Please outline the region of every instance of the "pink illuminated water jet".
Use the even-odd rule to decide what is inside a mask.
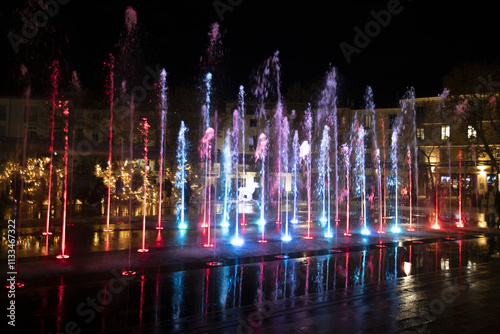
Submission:
[[[215,135],[214,129],[209,126],[206,130],[205,134],[201,140],[201,143],[199,148],[200,152],[200,157],[202,161],[205,160],[208,165],[208,171],[206,177],[206,197],[205,202],[206,200],[203,222],[202,227],[207,229],[208,232],[207,237],[207,242],[202,246],[207,247],[213,247],[214,245],[211,241],[210,229],[211,225],[211,165],[211,157],[212,141]]]
[[[268,241],[264,239],[265,228],[266,223],[264,214],[265,210],[265,160],[268,142],[267,136],[263,132],[259,136],[257,145],[255,153],[255,161],[261,160],[261,198],[260,219],[258,223],[261,227],[261,239],[258,241],[264,243]]]

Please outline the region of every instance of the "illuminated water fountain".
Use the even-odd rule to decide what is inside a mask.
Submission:
[[[160,139],[160,147],[159,168],[158,175],[159,179],[158,214],[158,221],[156,229],[160,230],[163,229],[161,222],[162,222],[162,204],[163,196],[162,192],[163,186],[164,155],[165,135],[166,119],[168,106],[167,101],[167,97],[166,78],[167,74],[164,68],[161,72],[160,77],[159,89],[160,101],[159,110],[160,108],[160,126],[161,130]]]
[[[266,225],[265,215],[265,161],[267,150],[268,140],[267,136],[262,132],[259,136],[257,146],[255,153],[255,159],[256,163],[259,159],[261,162],[261,193],[260,214],[260,218],[258,222],[262,230],[262,236],[260,240],[262,243],[266,242],[264,235],[265,233],[265,223]]]
[[[110,112],[109,124],[108,139],[108,144],[109,148],[107,165],[108,171],[107,201],[106,214],[106,227],[105,232],[111,232],[110,225],[111,193],[112,164],[112,153],[113,145],[112,147],[113,135],[113,121],[114,115],[113,111],[114,101],[114,94],[115,90],[114,83],[114,56],[110,53],[108,62],[105,62],[105,66],[108,71],[106,92],[109,98]]]
[[[229,219],[229,213],[230,209],[229,205],[231,185],[231,179],[230,177],[232,172],[231,141],[231,133],[230,129],[227,129],[223,151],[223,163],[224,173],[222,174],[224,187],[222,219],[221,225],[223,228],[227,228],[230,226]]]
[[[203,191],[203,219],[201,227],[208,227],[207,219],[210,219],[210,211],[211,201],[206,197],[210,197],[210,190],[211,184],[209,183],[209,179],[210,155],[206,154],[200,153],[201,160],[204,161],[204,165],[205,175],[204,174],[205,183]],[[210,125],[210,113],[211,89],[212,73],[207,73],[204,79],[204,83],[206,87],[205,98],[205,103],[202,109],[202,116],[204,119],[205,137],[209,131]]]
[[[346,203],[346,230],[344,236],[348,237],[351,236],[350,229],[350,161],[352,146],[352,141],[350,146],[346,143],[342,144],[341,149],[341,155],[344,165],[345,169],[346,181],[345,193]]]
[[[283,171],[285,175],[288,175],[289,161],[288,147],[289,137],[289,125],[287,117],[283,117],[282,122],[282,127],[280,135],[281,140],[282,144],[281,145],[282,147],[280,151],[280,160],[282,161],[281,166]],[[289,203],[288,202],[289,198],[288,196],[288,192],[286,192],[285,197],[285,232],[282,237],[282,241],[288,242],[292,239],[289,230],[289,218],[288,207]]]
[[[142,118],[142,126],[141,133],[143,138],[144,146],[143,153],[144,165],[143,188],[143,208],[142,231],[142,248],[137,251],[142,253],[150,251],[145,247],[146,223],[147,198],[148,174],[149,167],[148,164],[148,135],[150,126],[146,118]]]
[[[178,201],[176,205],[176,213],[178,225],[178,229],[187,229],[188,226],[185,219],[185,213],[186,209],[185,205],[186,175],[187,153],[186,151],[187,145],[186,133],[188,130],[183,121],[181,121],[181,125],[178,136],[177,145],[177,169],[175,181],[175,187],[179,190],[180,194]]]
[[[357,173],[355,175],[356,179],[356,195],[359,195],[360,199],[360,215],[359,220],[362,227],[361,232],[364,235],[369,235],[370,232],[367,226],[366,197],[366,179],[365,156],[366,152],[365,143],[365,131],[363,126],[359,123],[357,114],[355,118],[354,133],[354,137],[352,141],[355,143],[355,164]]]
[[[233,130],[232,134],[233,140],[233,148],[234,150],[232,156],[235,168],[236,189],[238,189],[239,179],[239,170],[238,166],[239,160],[239,130],[240,126],[239,117],[239,113],[236,109],[233,114]],[[231,241],[233,245],[239,246],[243,243],[243,239],[239,236],[239,211],[238,194],[236,190],[235,220],[235,235]]]
[[[213,247],[213,244],[210,239],[211,227],[211,170],[212,164],[211,157],[212,145],[212,141],[214,138],[214,129],[209,126],[206,130],[205,134],[201,140],[201,143],[199,149],[200,153],[200,157],[202,161],[204,160],[208,167],[205,178],[206,185],[205,196],[204,200],[206,212],[204,212],[204,218],[203,222],[202,227],[207,228],[207,241],[204,245],[204,247]]]
[[[312,155],[311,149],[312,137],[312,116],[310,107],[306,110],[304,127],[308,137],[308,141],[304,141],[301,145],[300,150],[300,155],[301,161],[305,161],[307,169],[307,218],[307,235],[304,237],[307,239],[313,239],[310,232],[312,220],[311,219],[311,181],[312,173],[311,169]]]
[[[58,87],[60,78],[59,75],[59,63],[56,61],[54,61],[51,67],[51,83],[52,87],[50,99],[51,104],[50,121],[50,131],[49,164],[48,187],[47,211],[46,222],[46,230],[41,234],[46,235],[51,235],[52,233],[49,229],[50,224],[52,188],[53,168],[54,144],[55,115],[56,109],[56,98],[58,94]]]
[[[299,131],[295,130],[293,139],[292,148],[293,152],[292,159],[292,166],[293,182],[292,186],[293,200],[293,217],[291,221],[292,224],[298,224],[297,210],[298,180],[299,158],[300,160],[299,153],[300,148],[299,141],[298,132]]]
[[[371,120],[372,140],[374,144],[374,152],[373,157],[374,165],[376,170],[377,178],[378,209],[378,220],[379,226],[377,232],[380,233],[385,233],[383,227],[383,220],[382,216],[383,212],[382,189],[382,178],[381,161],[380,150],[378,146],[378,141],[376,127],[376,119],[375,106],[373,98],[373,93],[372,89],[369,85],[366,90],[365,97],[365,108],[368,116],[370,116]]]
[[[329,164],[330,143],[329,128],[326,124],[323,130],[322,140],[321,138],[320,153],[318,167],[319,174],[318,181],[318,190],[320,195],[321,209],[321,216],[319,220],[323,226],[328,223],[328,228],[327,233],[331,234],[330,227],[330,218],[327,212],[327,208],[329,198],[327,200],[327,188],[329,188],[328,177],[330,173]]]
[[[401,117],[398,117],[395,125],[393,129],[391,144],[391,157],[392,167],[393,171],[392,176],[390,183],[392,184],[394,191],[395,196],[394,197],[394,221],[393,226],[391,230],[394,233],[398,233],[402,231],[399,226],[398,201],[399,180],[398,177],[398,139],[399,131],[401,123]]]
[[[70,256],[65,253],[66,243],[67,212],[68,186],[68,159],[69,137],[69,110],[68,101],[64,101],[61,106],[63,109],[64,123],[64,127],[63,131],[64,135],[64,154],[63,158],[64,168],[63,191],[63,197],[62,220],[62,225],[61,248],[61,253],[56,257],[59,259],[66,259]]]

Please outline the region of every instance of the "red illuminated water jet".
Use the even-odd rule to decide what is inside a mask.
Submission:
[[[63,156],[64,167],[63,195],[62,222],[62,231],[61,250],[61,254],[56,257],[59,259],[65,259],[69,257],[65,252],[66,236],[66,229],[67,207],[67,186],[68,164],[68,156],[69,140],[68,136],[69,128],[69,112],[68,101],[63,101],[65,102],[60,104],[63,109],[64,121],[64,158]]]
[[[463,228],[464,226],[463,220],[462,217],[462,186],[461,182],[462,178],[461,178],[462,158],[462,151],[459,151],[459,156],[458,154],[459,162],[459,175],[458,184],[459,190],[458,209],[458,220],[456,224],[457,228]]]
[[[438,200],[439,196],[438,195],[438,180],[436,175],[436,184],[435,188],[436,193],[435,206],[435,220],[431,227],[433,229],[437,230],[441,228],[439,224],[438,218],[439,214]],[[436,168],[437,171],[437,165],[435,168]]]
[[[50,157],[49,160],[48,193],[47,207],[46,226],[46,230],[41,234],[45,235],[49,235],[53,234],[49,230],[50,221],[51,205],[52,179],[53,169],[54,141],[55,118],[56,102],[56,96],[58,95],[59,73],[59,61],[53,61],[51,68],[51,79],[52,89],[50,98],[51,102],[50,125],[50,142],[49,153]]]
[[[105,65],[109,71],[107,85],[107,94],[109,98],[110,112],[109,134],[108,137],[109,142],[108,163],[108,189],[107,194],[106,229],[103,231],[107,232],[111,231],[109,226],[110,222],[111,189],[112,165],[112,150],[113,128],[113,122],[114,88],[114,57],[111,53],[109,56],[109,60]]]

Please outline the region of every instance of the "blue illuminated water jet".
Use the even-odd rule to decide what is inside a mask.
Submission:
[[[223,162],[224,172],[222,175],[224,186],[223,209],[222,219],[221,226],[226,228],[230,226],[229,219],[229,200],[231,185],[231,171],[232,167],[231,156],[231,149],[230,144],[231,134],[229,128],[226,134],[224,146],[223,151]]]
[[[188,227],[185,218],[185,201],[186,175],[187,153],[186,155],[187,144],[186,133],[188,129],[182,120],[180,130],[178,135],[177,148],[177,171],[175,179],[175,186],[180,192],[180,197],[177,203],[176,208],[176,213],[178,225],[179,229],[185,229]]]

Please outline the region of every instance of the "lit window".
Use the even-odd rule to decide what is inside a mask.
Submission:
[[[371,128],[372,120],[372,115],[368,114],[366,114],[365,117],[365,123],[364,125],[365,129],[369,129]]]
[[[426,139],[425,138],[425,132],[424,128],[417,128],[417,135],[416,133],[417,139],[422,140]]]
[[[448,140],[450,137],[450,126],[448,125],[446,126],[442,126],[441,129],[441,140]]]
[[[475,138],[476,138],[476,131],[473,126],[469,125],[468,128],[468,139]]]

